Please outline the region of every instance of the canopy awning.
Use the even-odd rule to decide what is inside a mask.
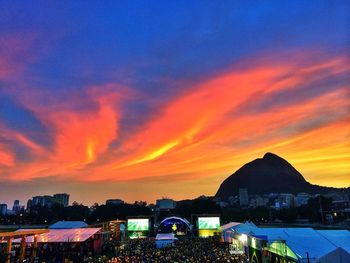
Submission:
[[[88,227],[88,225],[83,221],[59,221],[49,226],[49,229],[68,229],[81,228]]]
[[[83,242],[85,241],[101,230],[101,228],[76,228],[74,229],[49,229],[49,232],[41,234],[38,235],[38,242],[45,243],[50,243],[73,242]],[[27,243],[33,243],[34,241],[34,237],[32,236],[30,236],[25,238]],[[22,240],[18,239],[16,239],[12,242],[17,243],[18,243]]]
[[[234,227],[236,227],[238,225],[243,224],[239,222],[230,222],[230,223],[223,225],[219,228],[223,231],[224,231],[228,229],[230,230],[231,229]]]
[[[19,230],[8,232],[0,232],[0,239],[3,238],[10,237],[14,237],[27,236],[41,234],[46,233],[49,231],[46,229],[19,229]]]

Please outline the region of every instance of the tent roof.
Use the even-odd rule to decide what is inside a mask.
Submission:
[[[190,222],[186,219],[178,217],[172,216],[174,217],[170,217],[166,218],[159,223],[161,224],[166,221],[170,219],[174,219],[179,220],[183,222],[189,226],[190,226]]]
[[[321,258],[319,262],[350,262],[350,253],[346,252],[343,248],[339,247],[338,248],[330,253]]]
[[[308,253],[310,258],[320,258],[333,251],[338,248],[327,240],[321,237],[315,232],[315,233],[309,236],[305,236],[291,235],[285,237],[286,243],[300,258],[306,258]]]
[[[241,234],[247,234],[251,233],[253,230],[260,229],[254,225],[249,225],[251,224],[242,223],[244,224],[239,224],[235,226],[232,227],[232,229]]]
[[[308,253],[311,258],[320,258],[332,252],[340,247],[349,253],[350,253],[350,232],[346,230],[315,230],[311,228],[259,228],[255,226],[246,223],[242,224],[238,224],[231,227],[234,231],[240,234],[245,234],[260,238],[266,239],[270,244],[275,241],[284,240],[289,248],[301,258],[306,258],[306,253]]]
[[[318,233],[331,242],[338,247],[342,247],[343,249],[349,253],[350,253],[350,231],[346,230],[317,230]]]
[[[324,231],[322,230],[318,231],[311,228],[255,228],[243,227],[241,230],[238,225],[238,232],[248,234],[257,237],[265,236],[270,244],[271,243],[278,240],[284,240],[289,248],[301,258],[306,258],[308,252],[310,258],[320,258],[334,251],[341,246],[344,250],[348,251],[350,244],[350,238],[349,231],[328,230]]]
[[[100,228],[76,228],[74,229],[49,229],[49,232],[47,233],[42,234],[38,235],[38,242],[47,243],[73,242],[84,242],[96,233],[102,229]],[[30,237],[26,237],[26,242],[28,243],[32,243],[34,238],[31,235]],[[19,243],[21,239],[17,239],[12,242],[16,243]]]
[[[50,230],[44,229],[17,229],[19,230],[8,232],[0,232],[0,237],[13,237],[26,236],[40,234],[48,232]]]
[[[79,228],[86,227],[88,226],[85,222],[81,221],[59,221],[49,226],[49,229],[68,229]]]
[[[250,221],[246,221],[244,224],[251,227],[257,227],[254,223]]]
[[[315,230],[311,228],[259,228],[255,227],[257,228],[246,228],[255,236],[267,236],[267,240],[270,241],[285,239],[292,236],[304,237],[308,237],[312,235],[315,235]]]
[[[157,234],[156,239],[157,240],[177,240],[178,238],[177,239],[173,233],[164,233],[162,234]]]
[[[228,230],[238,225],[242,224],[243,223],[235,222],[230,222],[230,223],[223,225],[220,227],[222,231]]]

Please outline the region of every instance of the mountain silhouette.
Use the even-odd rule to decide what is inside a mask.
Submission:
[[[318,193],[324,193],[333,190],[337,190],[336,188],[324,187],[311,184],[305,180],[303,176],[288,162],[284,159],[273,153],[266,153],[264,156],[246,164],[239,169],[222,182],[215,196],[225,200],[230,196],[234,196],[238,194],[238,188],[247,188],[249,194],[287,193],[291,193],[296,194],[302,192],[313,194]]]

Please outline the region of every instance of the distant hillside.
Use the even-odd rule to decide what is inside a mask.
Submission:
[[[263,157],[246,164],[222,182],[215,196],[225,200],[230,196],[238,195],[238,188],[247,188],[249,194],[285,193],[295,193],[305,192],[313,194],[316,193],[324,193],[333,190],[337,190],[337,188],[324,187],[310,184],[304,178],[292,165],[282,158],[272,153],[266,153]]]

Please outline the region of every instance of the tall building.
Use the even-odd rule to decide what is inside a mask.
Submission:
[[[5,216],[7,213],[7,204],[0,204],[0,216]]]
[[[269,199],[265,197],[259,195],[255,195],[255,196],[250,198],[250,206],[253,207],[263,207],[268,205]]]
[[[20,200],[15,200],[13,206],[12,210],[13,214],[19,214],[21,209],[21,207],[19,201]]]
[[[26,211],[29,212],[30,212],[30,210],[33,205],[32,206],[33,200],[31,199],[30,198],[27,202]]]
[[[174,200],[167,198],[164,198],[156,200],[156,206],[158,210],[171,210],[175,208],[176,206],[176,202]]]
[[[124,201],[120,199],[109,199],[107,200],[106,201],[106,205],[117,205],[124,204]]]
[[[69,203],[69,195],[65,193],[58,193],[60,194],[55,194],[52,196],[47,195],[41,196],[34,196],[31,201],[29,199],[27,204],[31,206],[28,207],[27,205],[27,209],[29,209],[32,207],[40,206],[43,207],[50,207],[54,204],[59,204],[65,207],[67,207]]]
[[[306,193],[298,193],[295,198],[295,205],[298,206],[307,205],[310,198],[310,194]]]
[[[295,203],[295,198],[293,194],[289,193],[280,193],[276,199],[275,202],[275,207],[276,209],[287,208],[294,207]]]
[[[41,206],[51,207],[53,203],[53,197],[48,195],[44,195],[41,200],[42,204]]]
[[[54,203],[57,203],[63,205],[65,207],[67,207],[69,203],[69,195],[65,193],[58,193],[60,194],[55,194],[53,195]]]
[[[50,202],[52,197],[48,196],[34,196],[32,199],[31,205],[34,207],[37,206],[42,206],[40,207],[47,206],[48,206]],[[27,203],[28,205],[28,202]]]
[[[31,206],[35,207],[36,206],[41,206],[42,201],[41,203],[41,201],[42,197],[40,196],[34,196],[32,199]],[[29,203],[28,201],[27,204]]]
[[[246,188],[239,188],[239,198],[240,206],[247,206],[249,203],[248,189]]]

